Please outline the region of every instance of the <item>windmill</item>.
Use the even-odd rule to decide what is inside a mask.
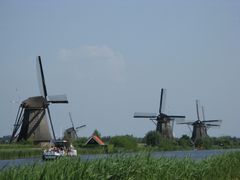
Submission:
[[[199,102],[200,101],[196,100],[196,104],[197,120],[193,122],[187,122],[179,123],[177,124],[181,124],[192,125],[193,127],[192,136],[191,138],[194,143],[197,141],[195,140],[201,139],[208,136],[207,132],[208,128],[213,127],[219,127],[221,122],[223,121],[219,120],[206,120],[205,117],[204,108],[202,105],[202,116],[203,120],[202,121],[200,120],[199,109]]]
[[[30,139],[35,142],[47,142],[53,139],[56,139],[52,121],[49,106],[50,104],[61,103],[68,103],[66,95],[60,95],[48,96],[45,81],[42,64],[40,55],[37,58],[37,73],[39,82],[39,86],[41,94],[41,96],[30,97],[22,102],[19,107],[18,110],[10,142],[17,141],[26,140]],[[50,130],[47,118],[47,113],[49,118],[51,128],[51,132]]]
[[[87,125],[82,125],[75,128],[72,118],[70,111],[69,113],[69,117],[72,125],[73,126],[65,130],[64,134],[64,138],[65,137],[72,140],[76,140],[78,138],[77,131],[82,128],[86,126]]]
[[[164,113],[163,112],[164,107],[163,106],[165,105],[166,89],[161,89],[160,104],[159,109],[159,113],[145,113],[135,112],[134,114],[134,118],[148,118],[153,121],[156,126],[156,131],[157,131],[165,138],[173,138],[173,120],[177,119],[178,118],[185,118],[185,116],[168,115]]]

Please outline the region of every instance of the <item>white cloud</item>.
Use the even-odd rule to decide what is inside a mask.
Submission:
[[[114,51],[110,48],[106,46],[81,46],[81,47],[69,49],[61,49],[59,53],[60,59],[64,62],[68,64],[72,69],[73,71],[74,69],[79,76],[80,77],[89,79],[93,79],[95,80],[101,78],[105,80],[108,80],[120,82],[124,82],[125,80],[125,69],[126,65],[123,56],[119,53]]]

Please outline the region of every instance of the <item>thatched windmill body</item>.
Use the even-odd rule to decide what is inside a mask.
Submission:
[[[208,128],[215,127],[219,127],[222,120],[206,120],[205,117],[204,108],[202,105],[202,116],[203,120],[200,120],[199,109],[199,102],[200,101],[196,100],[196,104],[197,120],[192,122],[188,122],[178,123],[179,124],[184,124],[193,126],[192,135],[191,140],[192,138],[193,143],[194,143],[198,140],[208,136],[207,132]]]
[[[35,142],[47,142],[53,139],[56,139],[52,121],[50,112],[49,105],[53,103],[68,103],[66,95],[60,95],[48,96],[45,81],[42,64],[40,55],[37,58],[37,71],[40,88],[41,96],[30,97],[22,102],[19,107],[12,134],[11,138],[11,142],[16,141],[28,140],[30,139]],[[47,113],[49,118],[49,123],[47,117]],[[51,131],[49,125],[50,121]]]
[[[135,112],[134,114],[134,118],[148,118],[153,121],[156,126],[156,131],[158,131],[160,133],[162,137],[167,138],[173,138],[173,121],[178,118],[182,118],[181,119],[185,118],[185,116],[169,115],[168,115],[165,113],[163,113],[163,106],[165,105],[166,89],[161,89],[160,104],[159,109],[159,113],[147,113]]]
[[[69,128],[64,131],[64,137],[68,139],[69,140],[76,140],[78,137],[77,132],[82,128],[86,126],[87,125],[82,125],[75,128],[72,118],[71,114],[69,111],[69,116],[71,123],[72,127]]]

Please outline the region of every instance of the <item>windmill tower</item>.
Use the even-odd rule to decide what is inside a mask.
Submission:
[[[72,125],[73,126],[65,130],[64,135],[65,138],[72,140],[76,140],[78,138],[77,131],[82,128],[86,126],[87,125],[82,125],[75,128],[72,118],[70,111],[69,113],[69,117]]]
[[[166,89],[161,89],[160,104],[159,109],[159,113],[147,113],[135,112],[134,114],[134,118],[148,118],[153,121],[156,126],[156,131],[158,131],[161,135],[162,137],[167,138],[173,138],[173,120],[177,119],[178,118],[185,118],[185,116],[168,115],[164,113],[163,112],[163,106],[165,105]]]
[[[189,122],[177,123],[179,124],[183,124],[192,125],[193,127],[192,133],[192,137],[191,138],[194,143],[199,139],[201,139],[208,136],[207,132],[208,128],[213,127],[219,127],[222,120],[206,120],[205,117],[204,108],[202,105],[202,115],[203,119],[202,121],[200,120],[199,109],[199,102],[200,101],[196,100],[196,104],[197,120],[193,122]]]
[[[22,102],[19,106],[10,142],[15,141],[27,140],[30,139],[35,142],[47,142],[53,139],[56,139],[52,121],[49,106],[50,104],[59,103],[68,103],[66,95],[60,95],[48,96],[45,81],[42,64],[40,55],[37,58],[37,71],[40,88],[41,96],[30,97]],[[47,113],[48,115],[51,128],[51,132],[50,130],[47,118]]]

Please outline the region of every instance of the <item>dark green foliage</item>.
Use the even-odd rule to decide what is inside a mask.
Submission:
[[[211,149],[213,145],[213,143],[212,138],[208,137],[206,137],[202,139],[202,143],[203,141],[202,145],[203,149]]]
[[[61,180],[82,179],[110,179],[114,180],[123,179],[141,180],[150,179],[195,179],[199,180],[206,179],[218,179],[222,180],[229,179],[240,179],[240,152],[233,152],[222,155],[214,156],[202,161],[194,161],[188,158],[183,159],[167,158],[161,158],[157,159],[153,158],[148,154],[145,154],[133,156],[128,156],[124,155],[114,156],[104,159],[88,161],[82,161],[79,159],[64,158],[59,160],[31,166],[17,167],[0,171],[0,179],[20,179],[18,180],[27,179],[57,179]]]
[[[192,148],[193,144],[192,145],[191,138],[189,136],[185,135],[182,136],[182,137],[178,139],[178,142],[179,146],[183,149],[188,149]]]
[[[170,139],[162,138],[161,136],[160,140],[160,144],[158,145],[158,149],[165,151],[168,150],[172,150],[170,151],[174,150],[177,150],[178,148],[178,144],[176,140],[174,139]]]
[[[84,146],[88,139],[87,137],[83,137],[79,138],[76,140],[72,142],[72,143],[74,147],[80,147]]]
[[[127,149],[129,150],[130,149],[136,149],[137,147],[137,143],[136,139],[133,136],[127,135],[123,136],[115,136],[110,139],[109,144],[115,145],[113,146],[116,147]]]
[[[39,145],[25,144],[19,143],[17,144],[1,144],[0,147],[0,159],[12,159],[23,158],[34,157],[41,156],[42,150]]]
[[[150,146],[157,146],[159,150],[174,150],[178,149],[178,143],[175,139],[171,139],[163,138],[160,134],[159,132],[155,131],[149,131],[144,138],[147,145]]]
[[[111,136],[105,136],[101,137],[102,141],[106,143],[104,144],[108,144],[111,138]]]
[[[155,131],[149,131],[145,136],[144,138],[147,145],[152,146],[158,146],[160,143],[161,136],[159,132]]]
[[[212,138],[213,144],[213,145],[218,146],[224,148],[235,148],[240,147],[240,139],[235,137],[225,136],[220,137],[216,138],[217,137]]]
[[[39,148],[25,148],[23,149],[0,149],[0,159],[17,159],[22,158],[37,157],[41,156],[42,150]]]

